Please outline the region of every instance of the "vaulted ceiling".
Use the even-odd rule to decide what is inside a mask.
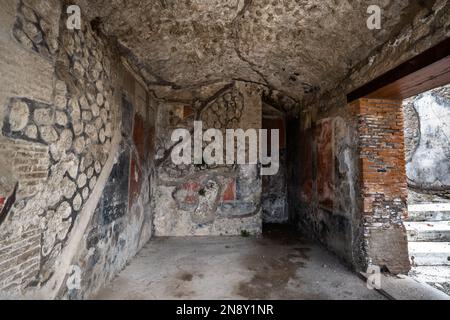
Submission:
[[[129,53],[136,57],[147,76],[149,82],[171,85],[175,87],[186,87],[232,79],[243,79],[267,84],[298,98],[315,90],[324,90],[336,84],[347,76],[352,67],[365,59],[378,47],[396,35],[403,26],[411,22],[421,6],[430,6],[431,1],[409,0],[112,0],[77,0],[89,20],[94,20],[108,36],[114,36]],[[375,3],[382,8],[382,30],[369,30],[366,25],[368,15],[367,8]]]

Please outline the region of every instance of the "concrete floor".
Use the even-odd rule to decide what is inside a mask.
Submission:
[[[110,286],[102,290],[96,298],[101,300],[118,299],[131,300],[164,299],[172,300],[183,299],[213,300],[220,299],[352,299],[362,299],[379,300],[385,298],[376,291],[366,289],[366,285],[360,278],[345,267],[332,255],[317,245],[307,242],[291,232],[284,230],[271,230],[264,237],[256,238],[227,237],[181,238],[158,238],[150,242],[131,263],[113,282]]]

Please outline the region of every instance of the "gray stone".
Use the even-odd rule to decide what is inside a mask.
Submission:
[[[99,139],[100,143],[103,143],[101,144],[105,143],[106,139],[105,130],[103,129],[101,129],[99,133]]]
[[[96,88],[99,90],[97,91],[103,92],[104,90],[104,86],[103,81],[100,80],[96,82]]]
[[[76,136],[79,136],[83,134],[84,130],[84,124],[81,122],[78,121],[73,123],[73,129]]]
[[[72,213],[72,208],[70,204],[66,201],[62,203],[61,203],[56,212],[62,219],[66,219],[70,217]]]
[[[64,37],[65,48],[64,46],[64,48],[66,52],[69,56],[73,56],[74,52],[75,44],[75,42],[72,36],[69,35],[71,34],[69,34]]]
[[[82,194],[84,201],[87,201],[89,197],[90,193],[90,191],[88,187],[86,187],[85,189],[84,187]]]
[[[106,163],[108,159],[108,153],[104,151],[104,152],[100,154],[100,162],[103,167]],[[106,142],[103,149],[106,150],[110,150],[110,145],[109,147],[108,142]]]
[[[103,70],[103,68],[100,62],[96,62],[95,67],[94,65],[94,69],[99,75]]]
[[[77,184],[80,189],[84,187],[85,186],[87,182],[87,178],[86,174],[82,173],[83,174],[80,174],[77,180]]]
[[[107,77],[110,77],[111,73],[111,69],[109,60],[105,57],[103,66],[105,73]]]
[[[54,55],[57,51],[59,47],[59,45],[58,41],[55,37],[53,37],[49,39],[48,38],[47,43],[51,54]]]
[[[43,38],[43,36],[41,32],[33,23],[24,23],[24,26],[23,26],[25,34],[36,44],[38,44],[42,42]]]
[[[25,102],[19,101],[17,101],[12,105],[11,110],[9,116],[9,124],[12,131],[20,131],[24,129],[27,125],[29,121],[29,115],[30,115],[28,106]]]
[[[63,130],[58,141],[50,146],[50,150],[52,157],[55,161],[59,161],[66,153],[68,151],[71,149],[73,140],[73,134],[70,130],[66,129],[67,130]]]
[[[41,137],[46,143],[50,144],[56,142],[58,139],[58,134],[55,129],[51,126],[44,126],[39,128],[40,133]]]
[[[110,105],[108,100],[106,100],[104,104],[105,109],[106,111],[110,111],[111,110]]]
[[[82,96],[79,100],[79,104],[82,110],[90,110],[90,106],[86,97],[84,96]]]
[[[74,41],[78,48],[81,48],[81,43],[82,45],[81,40],[80,33],[74,33],[73,36]]]
[[[83,202],[82,196],[79,194],[77,194],[74,199],[73,202],[73,210],[78,211],[82,208]]]
[[[90,73],[92,78],[94,81],[98,79],[99,79],[101,73],[97,70],[93,69]]]
[[[81,59],[81,63],[84,69],[87,70],[89,66],[89,62],[87,58],[88,55],[86,55],[86,52],[83,52],[83,58]]]
[[[55,243],[56,239],[56,234],[52,231],[57,228],[57,225],[59,221],[54,218],[55,214],[55,211],[48,210],[46,218],[47,218],[46,229],[43,236],[42,255],[44,256],[48,256],[51,252]]]
[[[81,112],[79,103],[77,99],[73,98],[69,100],[69,109],[70,115],[73,121],[76,121],[81,119]]]
[[[102,109],[100,113],[100,116],[104,124],[107,125],[108,121],[108,111],[107,113],[106,109]]]
[[[58,223],[57,237],[58,239],[62,241],[62,240],[66,239],[67,236],[69,232],[70,228],[72,224],[72,220],[71,218],[69,219],[60,221],[59,225]]]
[[[96,103],[96,95],[95,91],[92,93],[88,91],[86,95],[87,97],[88,102],[92,105],[92,104]]]
[[[98,117],[100,114],[100,109],[99,107],[96,103],[91,105],[91,110],[94,118]]]
[[[79,61],[75,61],[73,68],[74,75],[79,79],[83,78],[85,73],[84,67],[83,66]]]
[[[98,133],[96,128],[95,125],[91,124],[87,124],[85,127],[85,132],[87,136],[91,141],[91,143],[97,143],[98,141]]]
[[[82,154],[85,150],[86,143],[85,142],[85,138],[83,137],[79,137],[75,140],[74,145],[74,150],[76,154]]]
[[[25,132],[24,132],[27,137],[31,139],[37,139],[38,135],[38,130],[37,126],[33,125],[29,125],[25,130]]]
[[[50,108],[39,108],[34,111],[34,122],[39,126],[50,126],[54,124],[54,113],[52,109]]]
[[[72,179],[76,179],[76,178],[78,175],[79,160],[74,154],[70,154],[67,159],[71,159],[67,161],[70,161],[70,165],[67,171],[67,172]]]
[[[96,101],[99,106],[103,106],[104,102],[104,97],[100,92],[98,95],[97,93],[97,97]]]
[[[73,135],[72,131],[71,131],[67,129],[63,130],[60,136],[59,142],[58,142],[63,150],[66,151],[70,150],[72,146],[73,136]]]
[[[67,177],[66,176],[63,180],[61,187],[63,191],[63,196],[67,199],[69,200],[72,199],[77,189],[77,187],[75,183]]]
[[[52,29],[50,23],[49,23],[43,18],[41,18],[39,22],[39,25],[43,32],[47,37],[51,37],[52,35]]]
[[[56,118],[55,116],[56,124],[57,124],[63,127],[66,127],[68,124],[68,118],[65,112],[60,111],[56,111]]]
[[[67,86],[65,82],[60,80],[57,80],[55,83],[55,94],[58,95],[66,97],[67,93]]]
[[[67,100],[66,96],[62,95],[58,95],[56,96],[55,97],[55,106],[60,110],[65,110],[67,106]]]
[[[90,111],[83,111],[82,114],[82,120],[87,122],[92,121],[93,117],[92,112]]]
[[[80,172],[82,172],[86,171],[86,170],[88,166],[86,166],[86,156],[82,156],[80,160],[80,163],[79,168]]]
[[[94,173],[94,169],[95,168],[91,167],[89,169],[88,167],[87,174],[87,178],[90,179],[93,177]]]
[[[95,126],[97,130],[100,130],[103,126],[103,122],[101,118],[99,117],[95,119]]]
[[[95,172],[98,174],[102,173],[101,172],[102,167],[100,162],[98,161],[96,161],[95,164]]]
[[[216,182],[211,180],[206,185],[204,188],[204,195],[200,196],[199,200],[199,204],[196,210],[191,216],[193,222],[199,224],[212,223],[215,219],[215,211],[217,208],[217,199],[219,191],[219,186]]]

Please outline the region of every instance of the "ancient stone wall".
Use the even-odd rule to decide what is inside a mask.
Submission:
[[[419,95],[404,102],[405,128],[405,132],[407,171],[409,192],[408,203],[413,204],[439,202],[437,203],[450,202],[450,114],[450,86],[444,86]]]
[[[202,121],[204,131],[210,128],[221,129],[255,129],[261,129],[262,113],[261,92],[256,85],[237,82],[217,90],[206,89],[205,98],[188,103],[161,102],[159,106],[157,125],[157,178],[154,199],[155,216],[154,220],[155,234],[159,236],[240,235],[243,230],[255,235],[262,231],[261,208],[261,179],[258,165],[211,166],[205,165],[174,165],[170,156],[174,144],[170,140],[174,129],[181,128],[192,130],[194,120]]]
[[[392,273],[400,273],[409,270],[406,235],[402,220],[406,215],[406,180],[403,135],[403,119],[401,102],[394,103],[362,100],[350,105],[342,103],[343,107],[339,109],[334,108],[324,119],[312,111],[305,111],[301,117],[300,136],[300,164],[302,168],[299,175],[300,191],[298,200],[292,199],[298,213],[296,220],[300,227],[324,244],[351,265],[362,270],[369,264],[376,264],[382,267],[387,267]],[[338,104],[339,100],[329,102]]]
[[[437,44],[448,37],[450,2],[443,0],[437,0],[427,7],[415,12],[411,23],[402,26],[394,37],[383,45],[373,50],[369,57],[353,68],[343,82],[337,83],[335,89],[318,93],[313,97],[305,99],[300,122],[300,161],[302,168],[297,171],[299,184],[289,185],[299,189],[299,197],[290,192],[291,214],[302,229],[323,243],[358,270],[365,270],[368,264],[373,263],[372,256],[400,257],[393,260],[392,271],[405,271],[408,267],[405,258],[407,252],[401,232],[383,233],[383,224],[375,226],[370,233],[364,217],[361,174],[362,167],[358,161],[359,157],[360,136],[358,130],[358,119],[354,114],[353,108],[346,103],[346,94],[390,70],[409,59]],[[404,194],[402,190],[401,201],[397,222],[390,223],[390,228],[396,224],[400,228],[401,213],[405,211]],[[384,247],[386,242],[399,244],[386,253]],[[367,239],[374,236],[372,244],[380,243],[380,247],[373,246],[369,249]],[[333,167],[325,165],[332,158]]]
[[[68,284],[60,294],[73,299],[85,299],[90,297],[111,280],[148,241],[152,235],[152,224],[151,189],[153,173],[155,113],[155,105],[150,101],[146,91],[144,85],[137,81],[131,72],[124,70],[123,96],[121,102],[121,131],[123,138],[119,147],[119,154],[110,174],[77,253],[73,260],[71,268],[72,273],[65,282],[72,284],[81,280],[79,288]]]
[[[117,272],[125,262],[114,264],[106,271],[100,263],[113,249],[115,258],[127,261],[149,237],[151,214],[145,206],[149,203],[151,166],[149,151],[153,141],[150,130],[152,121],[147,108],[149,103],[145,86],[136,85],[132,93],[122,84],[133,85],[138,82],[127,73],[114,46],[104,37],[93,30],[89,24],[83,23],[82,30],[67,30],[64,18],[65,8],[60,1],[25,0],[21,1],[8,1],[0,22],[1,90],[1,121],[0,153],[3,170],[10,172],[1,182],[2,214],[0,218],[0,292],[10,294],[43,292],[45,298],[60,296],[79,297],[79,289],[87,296]],[[117,164],[120,168],[112,171],[109,185],[101,182],[103,176],[109,176],[108,163],[114,162],[116,155],[113,151],[122,139],[120,151],[126,159]],[[91,252],[93,238],[103,241],[103,252]],[[120,199],[113,198],[118,194],[114,189],[118,170],[121,181]],[[85,227],[89,236],[87,247],[77,237],[83,233]],[[77,260],[85,248],[89,251],[90,261]],[[122,95],[130,101],[128,113],[123,112]],[[121,140],[118,132],[121,124],[126,126]],[[44,290],[48,283],[56,284],[49,290]],[[98,205],[94,200],[102,195]],[[67,282],[66,273],[73,278]],[[70,283],[75,284],[69,289],[65,287]],[[3,70],[12,77],[3,76]],[[81,221],[89,222],[86,227]]]
[[[291,216],[301,229],[327,246],[350,264],[354,264],[354,238],[360,224],[358,217],[358,187],[359,175],[357,153],[358,146],[357,123],[349,113],[349,109],[345,107],[335,110],[324,118],[320,118],[314,108],[304,110],[301,115],[298,130],[299,157],[296,162],[299,168],[293,171],[297,178],[298,183],[290,184],[289,188],[297,190],[297,194],[291,193],[289,197]],[[329,101],[338,105],[340,101]]]

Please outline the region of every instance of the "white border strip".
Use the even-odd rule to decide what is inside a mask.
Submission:
[[[408,207],[409,212],[427,212],[450,211],[450,203],[432,203],[428,204],[424,204],[410,205]]]

